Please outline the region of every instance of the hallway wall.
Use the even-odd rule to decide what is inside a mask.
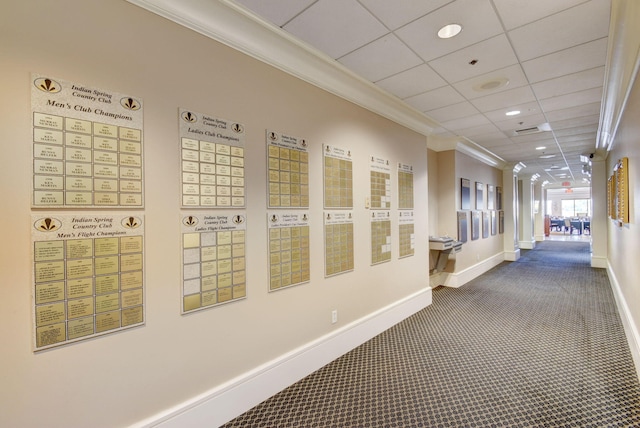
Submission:
[[[637,258],[640,253],[640,175],[638,171],[640,164],[640,123],[638,119],[640,115],[640,83],[636,80],[631,92],[614,141],[612,150],[607,157],[607,177],[612,176],[615,163],[622,157],[628,157],[629,181],[630,218],[629,222],[620,226],[614,221],[608,220],[608,241],[607,250],[610,276],[614,285],[618,287],[624,300],[622,304],[627,311],[632,330],[631,344],[632,349],[636,354],[636,366],[640,372],[640,319],[640,266],[637,262]]]
[[[371,334],[388,327],[379,319],[408,298],[425,307],[432,299],[428,285],[428,205],[427,150],[425,137],[212,40],[123,1],[77,0],[33,0],[3,4],[0,16],[0,87],[4,101],[0,107],[0,145],[4,162],[0,172],[0,217],[4,226],[0,258],[2,364],[0,368],[0,427],[113,427],[153,421],[236,387],[241,381],[265,375],[275,363],[296,361],[295,370],[283,370],[282,378],[305,375],[323,359],[311,361],[308,354],[319,348],[325,356],[358,344],[359,336],[347,334],[357,327]],[[30,92],[32,71],[64,80],[137,96],[144,101],[145,209],[138,212],[145,218],[145,326],[37,353],[32,349],[32,261],[30,208],[32,147]],[[181,315],[180,159],[178,113],[180,107],[240,122],[246,126],[247,234],[247,299],[187,315]],[[305,138],[310,142],[311,232],[311,282],[268,293],[266,197],[267,160],[264,130],[268,128]],[[369,157],[373,155],[414,166],[415,256],[398,259],[397,172],[392,168],[392,261],[371,266],[370,211],[364,207],[369,188]],[[324,277],[322,155],[322,143],[351,148],[354,158],[355,271],[328,278]],[[251,393],[220,406],[204,416],[214,425],[217,417],[231,411],[244,410],[274,392],[254,387]],[[331,310],[338,310],[338,322],[331,324]],[[328,339],[342,337],[337,346]]]

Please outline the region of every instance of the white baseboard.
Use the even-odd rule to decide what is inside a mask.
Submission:
[[[637,374],[640,380],[640,335],[626,301],[622,292],[621,287],[610,264],[607,261],[607,267],[606,265],[608,275],[619,312],[620,313],[626,336],[635,365]]]
[[[608,268],[608,261],[606,257],[599,257],[591,255],[591,267],[596,268]]]
[[[133,425],[132,428],[155,427],[167,428],[216,427],[227,422],[245,412],[261,402],[396,324],[431,304],[432,300],[431,288],[427,287],[411,295],[349,324],[337,330],[262,365],[204,393]]]
[[[519,243],[519,247],[522,249],[534,249],[536,245],[536,241],[534,240],[530,241],[520,241]]]
[[[520,257],[520,250],[519,248],[514,251],[505,251],[504,254],[504,260],[507,261],[517,261]]]
[[[499,253],[482,261],[470,267],[459,272],[448,274],[446,278],[441,278],[442,282],[442,285],[449,287],[457,288],[472,280],[496,266],[505,260],[504,253]]]

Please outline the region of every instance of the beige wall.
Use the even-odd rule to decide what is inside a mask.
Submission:
[[[472,210],[476,210],[475,183],[479,182],[483,183],[483,201],[484,211],[488,212],[487,205],[487,185],[502,186],[502,171],[485,164],[465,154],[457,152],[455,160],[455,166],[456,175],[455,180],[457,197],[455,201],[455,208],[449,215],[449,219],[455,220],[456,210],[460,210],[460,178],[468,178],[471,182],[471,204]],[[456,272],[462,271],[484,260],[502,253],[503,251],[503,236],[498,233],[494,235],[489,234],[488,238],[482,238],[482,232],[478,240],[471,240],[471,234],[470,225],[471,219],[469,215],[469,222],[468,241],[463,246],[463,250],[456,255]],[[506,202],[503,194],[503,207]],[[457,234],[457,225],[455,230]]]
[[[614,221],[608,221],[608,243],[607,252],[610,269],[614,276],[612,279],[619,285],[634,325],[637,335],[640,330],[640,276],[640,266],[637,262],[637,258],[640,253],[640,192],[638,168],[640,167],[640,123],[637,119],[640,115],[640,85],[637,80],[631,93],[614,141],[612,150],[607,157],[607,178],[613,174],[613,167],[620,158],[627,157],[629,161],[630,222],[620,227]]]
[[[471,206],[475,211],[475,185],[476,181],[483,183],[483,197],[484,211],[488,211],[487,206],[487,185],[502,186],[502,170],[494,168],[482,162],[456,150],[446,150],[438,152],[429,150],[429,201],[430,213],[429,234],[436,236],[447,235],[458,239],[457,220],[457,211],[461,209],[461,202],[460,183],[462,178],[470,179],[471,183]],[[473,277],[478,275],[492,266],[487,265],[479,268],[469,275],[465,275],[452,281],[453,277],[462,272],[478,266],[491,258],[501,259],[503,251],[503,236],[498,233],[494,235],[489,234],[488,238],[483,238],[481,233],[478,240],[471,240],[471,218],[468,210],[468,240],[462,247],[462,251],[451,256],[446,271],[452,275],[444,274],[436,278],[432,278],[432,284],[437,286],[441,284],[459,286]]]
[[[0,109],[0,145],[4,162],[0,172],[1,216],[4,227],[0,257],[2,365],[0,369],[0,427],[112,427],[132,424],[217,387],[226,382],[412,294],[428,286],[428,200],[427,154],[425,137],[202,36],[123,1],[75,0],[57,1],[33,0],[6,3],[0,16],[0,54],[2,105]],[[137,96],[144,100],[145,206],[146,326],[35,354],[31,351],[32,332],[30,210],[31,175],[30,72],[44,73],[60,79]],[[247,299],[185,316],[180,316],[180,213],[178,107],[241,122],[246,126],[248,293]],[[264,137],[266,127],[310,140],[311,220],[311,283],[272,293],[267,293],[266,222],[266,151]],[[370,267],[369,213],[364,206],[369,190],[368,156],[374,155],[415,166],[416,256],[398,260],[396,209],[392,209],[393,261]],[[322,143],[351,148],[354,155],[355,272],[325,279],[323,274],[322,195]],[[339,310],[339,324],[330,324],[332,309]],[[392,171],[392,184],[396,186],[396,172]]]

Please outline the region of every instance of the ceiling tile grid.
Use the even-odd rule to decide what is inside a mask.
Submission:
[[[441,125],[433,134],[441,137],[458,136],[477,143],[507,162],[525,162],[528,172],[541,174],[553,184],[560,181],[551,171],[564,167],[571,180],[581,181],[583,177],[579,154],[594,151],[603,87],[611,0],[404,0],[400,2],[379,0],[233,0],[238,4],[334,59],[357,74],[404,101]],[[449,39],[439,39],[436,32],[443,26],[452,22],[462,26],[461,34]],[[540,151],[531,146],[542,141],[546,148]],[[512,109],[521,113],[512,117],[504,115]]]

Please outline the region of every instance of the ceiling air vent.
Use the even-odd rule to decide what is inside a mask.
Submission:
[[[514,136],[517,136],[530,134],[548,131],[551,131],[550,125],[548,123],[544,123],[539,125],[525,128],[518,129],[514,130]]]

